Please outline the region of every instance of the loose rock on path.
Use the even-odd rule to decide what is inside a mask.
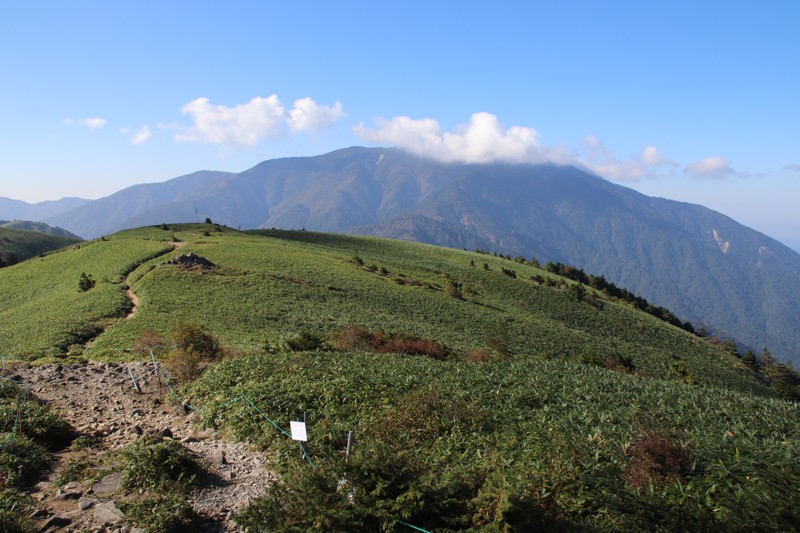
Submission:
[[[210,474],[206,483],[191,494],[190,502],[200,518],[199,531],[232,532],[241,531],[232,521],[233,513],[254,498],[264,493],[273,477],[266,466],[266,456],[250,449],[246,444],[226,441],[212,430],[200,430],[194,425],[197,416],[166,396],[167,390],[159,381],[151,365],[142,363],[90,363],[77,365],[21,366],[14,371],[18,379],[30,384],[30,391],[64,417],[77,432],[97,442],[90,450],[99,455],[119,450],[132,442],[141,434],[149,433],[179,441],[205,465]],[[41,531],[140,531],[123,525],[121,513],[113,502],[123,496],[119,488],[119,474],[112,469],[98,482],[70,483],[62,487],[54,486],[54,480],[68,459],[78,452],[67,450],[58,454],[56,462],[48,478],[34,487],[32,496],[38,505],[33,517]],[[136,392],[131,374],[135,377],[141,392]]]

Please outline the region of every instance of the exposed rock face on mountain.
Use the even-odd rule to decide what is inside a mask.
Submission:
[[[709,209],[695,205],[648,197],[570,166],[490,164],[484,165],[440,164],[393,149],[375,148],[350,148],[315,157],[269,160],[241,173],[199,172],[163,183],[136,186],[45,220],[88,238],[136,226],[210,218],[218,223],[240,228],[277,227],[366,234],[420,241],[460,248],[476,248],[574,265],[590,273],[603,274],[607,279],[675,312],[678,316],[732,337],[757,350],[765,347],[785,358],[800,355],[800,330],[795,326],[800,315],[800,255],[774,240]]]

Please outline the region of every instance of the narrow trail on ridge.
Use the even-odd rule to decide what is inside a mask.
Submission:
[[[129,281],[129,276],[137,269],[135,269],[126,275],[124,282],[128,287],[125,294],[132,304],[130,310],[124,319],[127,320],[133,317],[140,303],[138,296],[134,293]],[[169,242],[172,248],[156,257],[161,257],[176,250],[185,245],[185,242]],[[97,335],[97,336],[101,335],[105,330]]]
[[[140,303],[138,296],[134,293],[129,281],[130,275],[137,269],[135,268],[126,274],[122,282],[128,287],[125,292],[126,298],[131,302],[131,306],[129,310],[122,320],[128,320],[134,316]],[[102,321],[98,330],[92,337],[83,342],[84,350],[90,348],[92,344],[110,328],[114,326],[117,321],[112,319],[111,321]],[[171,248],[170,248],[155,256],[150,258],[150,260],[166,255],[185,245],[185,242],[170,242]]]
[[[55,453],[51,467],[29,491],[36,509],[30,516],[40,531],[117,531],[121,533],[141,532],[127,521],[116,502],[134,501],[143,496],[121,486],[119,452],[144,434],[177,441],[203,465],[208,474],[200,486],[192,491],[187,500],[194,510],[196,530],[201,533],[225,533],[243,531],[232,521],[236,511],[267,491],[275,476],[268,468],[268,458],[245,443],[228,441],[213,429],[201,429],[197,413],[172,399],[163,368],[144,362],[91,362],[79,364],[58,364],[36,365],[15,363],[6,367],[7,378],[19,383],[66,420],[77,436],[85,437],[90,445],[80,449],[67,448]],[[106,323],[95,336],[86,343],[87,347],[113,326],[134,316],[141,302],[129,284],[125,292],[133,305],[126,316]],[[62,481],[76,461],[88,465],[88,472],[97,472],[95,476],[83,476],[66,483]],[[186,244],[172,241],[170,248],[152,258],[163,257]],[[123,280],[127,286],[134,268]]]

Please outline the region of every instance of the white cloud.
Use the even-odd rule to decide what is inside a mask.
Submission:
[[[790,171],[799,172],[800,172],[800,164],[795,163],[791,163],[784,166],[785,169]]]
[[[119,132],[124,135],[129,136],[131,139],[132,144],[137,145],[141,144],[145,142],[151,137],[153,132],[148,125],[145,125],[135,132],[132,131],[131,128],[127,127],[120,128]]]
[[[285,111],[277,96],[273,94],[267,98],[255,97],[248,102],[231,108],[223,105],[211,105],[208,98],[199,98],[183,106],[181,113],[193,116],[194,124],[184,133],[175,135],[176,140],[184,142],[205,142],[215,144],[237,145],[245,147],[252,146],[265,137],[277,137],[280,131],[280,124]]]
[[[144,125],[136,132],[131,135],[131,140],[134,145],[138,145],[145,142],[152,136],[152,132],[148,125]]]
[[[730,163],[726,158],[718,156],[709,156],[690,164],[685,167],[685,171],[692,176],[698,178],[723,179],[736,174]]]
[[[324,128],[332,127],[337,121],[345,116],[342,110],[342,104],[338,101],[332,106],[323,106],[318,104],[309,97],[305,97],[294,102],[294,107],[289,113],[288,121],[292,129],[296,131],[312,131]]]
[[[600,176],[613,181],[637,181],[649,177],[655,177],[659,175],[663,167],[673,167],[678,166],[675,162],[661,154],[655,146],[645,146],[638,155],[626,160],[619,160],[612,151],[608,148],[593,135],[588,135],[582,142],[583,152],[580,159],[585,166]]]
[[[333,107],[319,105],[310,98],[304,98],[296,101],[293,109],[287,112],[276,94],[266,97],[255,97],[246,103],[231,107],[223,105],[212,105],[208,98],[199,98],[185,105],[180,112],[193,117],[193,125],[183,132],[175,135],[175,140],[182,142],[198,142],[249,147],[266,138],[276,138],[283,134],[289,125],[293,131],[312,130],[331,126],[344,115],[338,101]]]
[[[360,124],[356,126],[355,133],[368,142],[391,144],[415,154],[444,162],[479,163],[497,162],[524,163],[559,162],[567,159],[561,149],[548,149],[540,144],[538,131],[531,128],[516,126],[505,129],[495,115],[483,112],[472,115],[468,124],[460,126],[452,132],[443,132],[438,122],[432,118],[415,119],[405,116],[400,116],[389,120],[383,119],[376,119],[377,128],[372,129]]]
[[[64,120],[63,124],[67,126],[73,126],[86,127],[92,129],[101,129],[107,124],[107,120],[99,117],[93,117],[95,118],[77,119],[73,119],[69,118]]]
[[[402,115],[391,119],[376,119],[376,128],[367,128],[362,124],[356,125],[355,132],[365,141],[392,145],[418,155],[444,162],[485,163],[498,161],[514,163],[542,163],[571,164],[583,167],[607,179],[615,181],[636,181],[648,177],[658,177],[666,168],[679,166],[675,162],[662,154],[653,146],[645,146],[640,153],[627,160],[619,160],[615,154],[593,135],[587,136],[574,154],[562,147],[548,147],[540,144],[538,131],[532,128],[516,126],[505,129],[496,116],[488,113],[476,113],[471,116],[470,122],[457,128],[452,132],[444,132],[436,120],[429,118],[415,119]]]
[[[659,153],[656,147],[652,146],[646,146],[642,151],[639,157],[642,163],[650,167],[665,165],[673,166],[677,165],[673,161]]]

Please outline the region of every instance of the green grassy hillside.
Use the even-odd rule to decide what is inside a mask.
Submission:
[[[16,229],[12,227],[0,227],[0,267],[14,264],[47,252],[80,242],[79,238],[60,235],[56,235],[22,229]]]
[[[800,409],[796,403],[759,398],[730,391],[631,376],[563,360],[541,361],[527,357],[481,363],[432,360],[428,358],[357,353],[303,353],[231,358],[207,372],[191,387],[189,398],[205,422],[273,451],[282,479],[269,493],[240,514],[239,522],[255,531],[414,531],[407,524],[429,531],[784,531],[796,529],[800,515],[796,504],[800,489]],[[304,459],[297,445],[272,424],[288,429],[290,420],[302,420],[306,413],[309,459]],[[348,463],[344,459],[348,431],[354,431],[356,443]]]
[[[636,530],[791,530],[800,520],[795,503],[800,495],[800,410],[798,404],[772,398],[775,389],[767,378],[779,365],[760,370],[713,344],[630,306],[528,264],[483,254],[384,239],[305,232],[269,231],[241,232],[207,223],[133,229],[0,270],[0,355],[30,361],[98,359],[125,360],[149,355],[133,348],[144,339],[175,339],[174,331],[193,324],[217,339],[230,355],[180,391],[204,423],[271,450],[282,481],[238,515],[241,524],[253,530],[412,531],[411,525],[425,531]],[[307,457],[280,430],[306,413],[310,419]],[[216,264],[213,268],[177,266],[166,261],[191,252]],[[357,444],[347,465],[343,458],[347,431],[355,431]],[[132,311],[129,287],[138,298],[138,307]]]
[[[454,359],[464,359],[470,351],[499,345],[509,354],[522,354],[544,358],[616,357],[631,361],[639,374],[664,377],[674,374],[677,366],[695,382],[759,391],[763,389],[749,374],[736,368],[738,360],[710,346],[707,342],[620,303],[599,298],[596,305],[574,299],[564,287],[547,286],[553,275],[533,267],[491,256],[412,243],[361,237],[303,232],[239,232],[222,227],[186,225],[164,230],[155,227],[130,230],[0,272],[0,353],[28,359],[81,352],[79,344],[94,339],[84,353],[90,358],[126,359],[135,340],[147,329],[166,334],[178,322],[197,322],[219,338],[224,345],[247,352],[282,349],[292,337],[306,330],[323,336],[354,324],[368,329],[426,338],[447,345]],[[169,257],[192,251],[219,265],[211,271],[188,270],[163,264]],[[133,318],[121,321],[131,306],[124,293],[128,283],[142,302]],[[94,278],[96,285],[84,293],[77,288],[82,271]],[[458,283],[461,299],[449,294]],[[179,250],[171,250],[173,240],[181,241]]]
[[[71,238],[77,241],[83,240],[78,236],[58,227],[53,227],[41,222],[18,220],[6,221],[0,221],[0,228],[16,230],[23,230],[46,234]]]

